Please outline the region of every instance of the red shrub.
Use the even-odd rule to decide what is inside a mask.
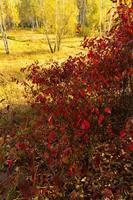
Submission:
[[[131,168],[132,164],[133,136],[130,131],[121,126],[126,118],[121,116],[117,120],[117,109],[123,109],[120,101],[126,94],[128,98],[132,93],[131,77],[132,73],[132,49],[133,43],[132,39],[133,33],[132,31],[133,27],[132,14],[133,8],[128,7],[126,4],[120,4],[117,11],[119,18],[116,26],[113,27],[106,37],[90,39],[86,37],[82,46],[89,49],[87,55],[81,55],[73,58],[69,57],[67,61],[61,64],[55,63],[48,69],[41,68],[37,62],[23,70],[27,72],[27,79],[33,84],[30,88],[32,92],[31,104],[33,109],[35,109],[35,114],[29,126],[21,130],[21,134],[15,134],[10,145],[14,150],[14,158],[12,164],[8,163],[9,168],[12,168],[12,173],[15,177],[14,167],[18,166],[19,173],[23,175],[23,181],[18,181],[18,188],[26,200],[27,196],[32,196],[36,193],[48,196],[52,199],[56,197],[64,199],[68,199],[75,195],[75,199],[80,196],[89,199],[113,198],[118,199],[122,196],[127,198],[131,198],[131,181],[129,177],[132,173]],[[29,191],[25,192],[28,184]],[[27,84],[25,83],[27,92]],[[24,130],[28,128],[28,132]]]

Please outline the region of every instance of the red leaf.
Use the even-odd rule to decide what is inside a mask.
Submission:
[[[94,59],[93,62],[94,65],[96,65],[100,62],[99,61],[98,59]]]
[[[9,159],[11,160],[7,160],[8,168],[11,168],[13,163],[13,160]]]
[[[133,141],[129,143],[128,148],[129,150],[133,152]]]
[[[90,128],[90,124],[87,120],[83,120],[82,125],[82,129],[84,130],[88,130]]]
[[[83,97],[85,97],[85,91],[81,89],[80,91],[80,95]]]
[[[111,109],[108,107],[107,106],[104,110],[105,113],[111,114]]]
[[[50,153],[52,157],[57,157],[57,154],[58,152],[56,148],[51,148]]]
[[[121,130],[123,131],[120,131],[120,138],[124,138],[126,135],[126,134],[125,130]]]
[[[99,109],[97,108],[95,108],[95,112],[98,116],[99,113]]]
[[[48,142],[51,143],[55,140],[56,136],[55,132],[51,132],[48,136]]]
[[[70,165],[69,170],[69,175],[71,176],[75,174],[77,166],[76,163],[74,163]]]
[[[86,135],[83,137],[83,141],[87,143],[89,141],[89,137],[90,136]]]
[[[89,84],[87,89],[90,94],[92,90],[92,88]]]
[[[19,150],[25,150],[26,148],[26,147],[25,143],[21,142],[17,142],[16,144],[16,148]]]
[[[99,117],[98,122],[99,127],[103,122],[105,117],[103,117],[105,116],[101,114]]]
[[[89,51],[89,53],[87,55],[88,58],[91,59],[95,56],[94,55],[93,51]]]
[[[85,84],[86,84],[86,80],[82,80],[82,83]]]
[[[91,112],[93,113],[97,113],[95,114],[99,115],[99,109],[97,108],[92,108]]]

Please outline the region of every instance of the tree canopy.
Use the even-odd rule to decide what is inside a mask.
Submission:
[[[83,35],[88,34],[94,33],[94,28],[99,32],[101,26],[103,32],[107,27],[107,22],[110,18],[110,13],[106,14],[111,7],[113,3],[109,0],[81,0],[70,0],[72,1],[66,0],[2,0],[1,3],[3,9],[5,24],[8,29],[16,27],[29,28],[35,29],[36,28],[43,28],[44,25],[47,25],[48,31],[50,33],[56,32],[57,26],[64,27],[65,25],[65,34],[75,34],[77,30],[77,25],[80,30],[79,33]]]

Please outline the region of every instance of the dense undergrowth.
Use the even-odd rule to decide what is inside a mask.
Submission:
[[[10,128],[10,134],[5,135],[1,148],[0,159],[0,193],[2,199],[24,199],[26,200],[35,198],[42,199],[61,199],[65,200],[87,199],[92,199],[96,200],[103,199],[127,200],[133,198],[133,186],[132,182],[133,176],[133,121],[132,110],[133,112],[132,97],[133,90],[132,81],[132,75],[133,55],[132,51],[133,45],[133,10],[132,6],[125,3],[118,5],[116,13],[114,17],[114,25],[109,33],[105,37],[91,39],[86,37],[83,42],[83,47],[88,49],[87,55],[81,54],[75,57],[69,57],[66,61],[61,64],[54,62],[48,69],[44,69],[39,63],[34,63],[28,67],[20,70],[26,74],[27,78],[23,84],[25,88],[28,105],[31,106],[32,116],[26,115],[20,123],[12,122],[12,128]],[[4,134],[2,129],[0,134]]]

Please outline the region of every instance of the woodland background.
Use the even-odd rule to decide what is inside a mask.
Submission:
[[[80,46],[84,36],[97,36],[104,35],[105,32],[110,30],[112,22],[112,18],[114,11],[113,7],[116,7],[116,3],[114,3],[109,0],[46,0],[0,0],[0,27],[1,32],[0,39],[0,72],[5,74],[1,81],[0,92],[2,99],[6,99],[5,104],[19,104],[18,99],[23,98],[21,95],[21,89],[19,85],[19,92],[17,87],[11,80],[11,75],[21,79],[20,68],[29,64],[36,60],[38,60],[41,64],[45,64],[52,60],[58,60],[62,61],[70,55],[74,55],[85,50]],[[17,89],[17,95],[15,94]]]

